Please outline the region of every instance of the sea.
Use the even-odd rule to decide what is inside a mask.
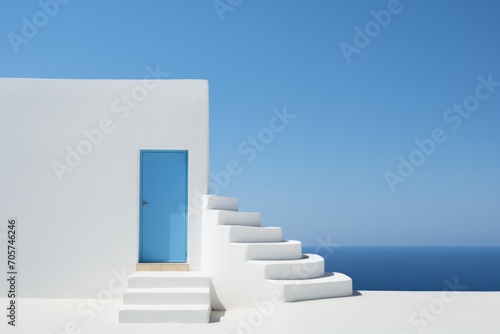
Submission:
[[[465,291],[500,291],[500,247],[349,247],[345,246],[335,247],[303,247],[304,253],[312,253],[322,255],[325,259],[325,271],[345,273],[352,278],[354,290],[384,290],[407,291],[442,291],[453,286]]]

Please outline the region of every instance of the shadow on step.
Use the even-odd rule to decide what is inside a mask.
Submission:
[[[213,311],[212,309],[210,316],[210,323],[216,323],[220,322],[222,317],[225,315],[225,311]]]

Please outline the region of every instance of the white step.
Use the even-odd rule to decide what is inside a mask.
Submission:
[[[283,302],[292,302],[308,300],[352,296],[352,282],[351,278],[344,274],[338,273],[329,273],[324,276],[319,278],[299,280],[268,280],[274,285],[283,289]]]
[[[204,219],[208,219],[209,222],[213,222],[217,225],[233,225],[250,226],[254,226],[259,227],[261,221],[260,217],[260,213],[246,212],[231,211],[221,210],[205,210],[204,213],[205,216]]]
[[[325,275],[324,268],[324,258],[315,254],[304,254],[302,259],[296,260],[286,260],[282,261],[264,260],[259,260],[249,261],[248,265],[253,266],[262,273],[262,277],[266,279],[291,280],[298,279],[308,279],[321,277]]]
[[[155,272],[137,272],[129,276],[128,281],[128,288],[181,288],[204,287],[210,287],[210,280],[207,274],[199,272],[177,272],[173,271]]]
[[[231,197],[226,197],[211,195],[204,195],[202,199],[202,208],[209,210],[219,210],[238,211],[238,199]]]
[[[167,305],[184,304],[188,305],[199,304],[210,304],[210,289],[208,288],[135,288],[126,290],[123,295],[123,301],[124,305]]]
[[[200,305],[124,305],[119,312],[119,322],[122,323],[208,323],[210,315],[210,308],[209,304],[202,304]]]
[[[302,258],[302,246],[300,241],[290,240],[289,241],[262,243],[230,243],[231,247],[242,254],[243,261],[256,260],[294,260]]]
[[[226,225],[217,226],[221,234],[223,234],[225,239],[227,243],[238,242],[278,242],[282,241],[282,232],[281,228],[277,227],[262,227],[246,226]]]

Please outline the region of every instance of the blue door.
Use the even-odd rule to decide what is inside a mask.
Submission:
[[[187,250],[187,177],[188,151],[177,151],[141,150],[140,221],[140,263],[186,262]]]

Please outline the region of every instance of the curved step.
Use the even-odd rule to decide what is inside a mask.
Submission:
[[[302,258],[302,246],[300,241],[289,240],[287,241],[263,243],[231,243],[230,246],[242,254],[243,261],[258,260],[297,260]]]
[[[325,275],[324,268],[324,258],[315,254],[304,254],[302,259],[294,260],[275,261],[271,260],[257,260],[249,261],[248,264],[256,267],[255,269],[262,272],[262,276],[266,279],[291,280],[296,279],[308,279],[321,277]]]
[[[248,212],[231,211],[223,210],[204,210],[204,220],[206,221],[215,223],[217,225],[233,225],[250,226],[254,226],[259,227],[261,221],[260,217],[260,213]]]
[[[203,195],[202,202],[202,208],[210,210],[219,210],[238,211],[238,200],[237,198],[212,195]]]
[[[282,241],[282,232],[281,228],[277,227],[264,227],[246,226],[226,225],[218,226],[220,233],[224,235],[226,242],[231,243],[235,242],[240,243],[245,242],[249,243],[260,242],[278,242]]]
[[[340,273],[327,273],[324,277],[310,279],[298,280],[267,280],[276,288],[282,289],[284,303],[285,302],[292,302],[317,299],[351,296],[353,292],[352,289],[352,282],[351,278],[344,274]]]

